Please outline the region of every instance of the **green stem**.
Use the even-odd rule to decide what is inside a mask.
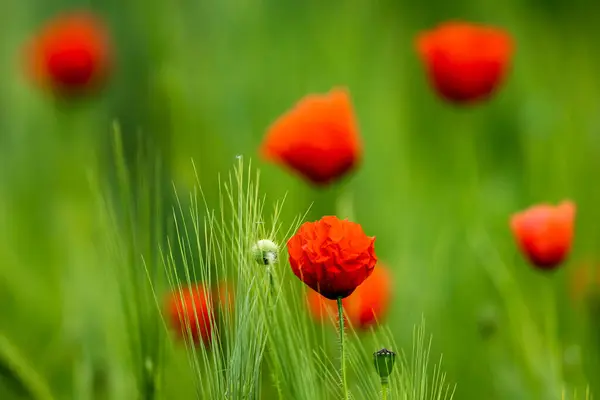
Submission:
[[[274,308],[275,290],[275,284],[272,271],[269,269],[273,267],[272,266],[268,266],[268,271],[267,271],[269,279],[269,290],[271,302],[271,307]]]
[[[337,301],[339,320],[340,343],[341,363],[341,370],[342,384],[344,396],[343,399],[348,399],[348,389],[346,376],[345,359],[344,336],[344,320],[343,313],[342,298],[338,296]]]
[[[497,251],[487,231],[483,228],[477,235],[470,238],[470,247],[478,252],[484,266],[495,288],[500,295],[504,308],[511,311],[508,314],[508,332],[511,332],[512,340],[520,347],[523,360],[527,367],[526,369],[528,377],[533,387],[539,388],[541,383],[542,388],[548,387],[545,376],[548,372],[547,353],[543,339],[546,331],[540,331],[534,322],[532,315],[525,296],[508,267]],[[552,389],[553,393],[557,391]]]
[[[269,282],[268,306],[270,315],[269,316],[271,319],[276,320],[275,297],[275,283],[272,269],[272,265],[267,265],[267,271]],[[271,378],[276,389],[279,399],[285,399],[283,392],[281,388],[281,384],[278,378],[276,373],[272,372],[271,374]],[[273,369],[281,369],[280,363],[277,358],[277,355],[274,349],[274,346],[270,346],[269,349],[271,357],[272,357],[271,362],[273,365]],[[272,340],[271,336],[269,339]]]
[[[354,204],[353,193],[348,189],[342,189],[337,197],[336,204],[336,211],[339,217],[343,219],[347,218],[351,221],[355,221]]]
[[[552,395],[559,393],[563,382],[563,372],[559,361],[560,353],[559,343],[553,339],[557,337],[557,319],[556,321],[557,308],[555,292],[553,281],[551,276],[546,276],[547,280],[544,284],[543,288],[545,299],[545,329],[544,334],[546,341],[546,350],[547,348],[546,356],[550,358],[545,364],[548,368],[548,375],[544,375],[543,387]]]
[[[0,374],[12,381],[18,387],[28,394],[29,398],[36,400],[53,400],[53,396],[49,388],[39,375],[29,366],[18,351],[9,341],[6,337],[0,335]]]
[[[382,400],[387,400],[388,396],[388,392],[389,388],[387,379],[386,377],[384,381],[383,377],[381,381],[382,392],[381,396]]]

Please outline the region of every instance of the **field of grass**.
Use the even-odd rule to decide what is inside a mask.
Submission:
[[[320,399],[339,398],[337,334],[333,327],[311,321],[301,300],[305,287],[290,271],[284,244],[299,224],[333,214],[359,222],[367,234],[376,236],[377,255],[393,272],[395,298],[382,326],[372,333],[348,334],[348,378],[354,399],[379,399],[379,379],[372,365],[372,353],[386,346],[405,356],[390,378],[391,398],[442,399],[446,389],[457,399],[585,399],[600,391],[600,332],[598,300],[587,293],[600,281],[573,287],[573,276],[584,265],[596,268],[600,235],[600,193],[596,179],[600,166],[600,133],[596,4],[564,0],[424,2],[235,0],[142,2],[132,1],[3,0],[0,4],[0,390],[0,399],[134,399],[243,398]],[[280,167],[260,161],[257,151],[267,127],[304,94],[326,92],[336,85],[350,90],[364,145],[364,159],[356,172],[330,187],[318,189]],[[116,65],[105,92],[76,103],[57,102],[23,77],[21,58],[22,45],[43,22],[61,10],[85,7],[105,16],[115,42]],[[514,62],[505,84],[491,101],[471,107],[457,107],[441,101],[430,88],[414,48],[414,36],[440,22],[457,18],[503,26],[517,43]],[[215,283],[225,278],[234,281],[235,305],[219,348],[188,348],[173,337],[159,311],[171,284],[196,279]],[[559,269],[548,274],[532,268],[518,251],[508,225],[510,215],[533,204],[567,199],[577,203],[576,231],[572,255]],[[263,236],[276,240],[282,248],[276,270],[277,302],[267,295],[265,270],[251,261],[251,245]]]

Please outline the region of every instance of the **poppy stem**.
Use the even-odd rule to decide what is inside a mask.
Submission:
[[[381,384],[382,392],[381,396],[382,400],[387,400],[388,396],[388,392],[389,388],[388,379],[386,378],[381,378]]]
[[[344,396],[343,399],[348,399],[348,389],[346,376],[345,359],[344,336],[344,322],[343,313],[342,298],[338,296],[337,301],[339,320],[340,342],[341,364],[341,370],[342,384]]]
[[[350,190],[346,189],[339,194],[336,203],[336,211],[340,218],[347,218],[351,221],[355,221],[353,194]]]

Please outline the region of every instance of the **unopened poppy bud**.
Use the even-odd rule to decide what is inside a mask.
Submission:
[[[374,353],[374,364],[377,372],[382,379],[382,382],[387,380],[393,369],[395,361],[396,354],[392,351],[391,351],[384,348]]]
[[[278,256],[278,247],[273,241],[266,239],[262,239],[255,244],[252,249],[253,255],[256,261],[261,264],[266,265],[270,265],[274,264],[277,260]]]

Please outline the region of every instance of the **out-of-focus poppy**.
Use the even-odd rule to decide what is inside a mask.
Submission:
[[[472,103],[489,98],[503,81],[511,63],[514,45],[511,37],[504,29],[483,25],[464,22],[452,21],[441,24],[432,30],[421,33],[416,40],[417,50],[432,86],[441,97],[453,103]]]
[[[290,265],[295,275],[312,289],[329,299],[344,298],[348,296],[371,275],[377,261],[374,246],[375,237],[368,237],[359,224],[345,220],[341,220],[334,216],[325,216],[320,221],[304,223],[293,237],[287,243]]]
[[[346,317],[350,322],[354,328],[361,330],[368,330],[371,326],[375,326],[380,323],[387,313],[392,297],[392,279],[390,271],[380,263],[375,268],[370,276],[349,296],[343,299],[342,303]],[[337,315],[337,306],[336,301],[327,299],[314,291],[308,291],[307,298],[310,312],[316,320],[324,320],[332,316]]]
[[[167,299],[167,306],[168,320],[171,326],[182,339],[190,338],[195,343],[199,343],[201,339],[205,344],[209,343],[212,337],[212,330],[215,319],[212,311],[214,306],[211,291],[201,284],[196,284],[189,286],[174,290],[170,293]]]
[[[32,80],[43,87],[48,88],[56,94],[68,96],[86,93],[98,88],[105,82],[112,63],[112,51],[108,33],[102,20],[90,13],[84,12],[74,12],[61,15],[48,22],[35,36],[26,47],[25,59],[27,71]]]
[[[361,158],[362,150],[354,113],[348,92],[344,89],[336,88],[325,94],[311,94],[300,100],[293,108],[278,119],[268,130],[261,147],[260,152],[264,159],[286,166],[316,185],[323,185],[328,184],[346,174],[357,165]]]
[[[576,210],[575,204],[570,201],[565,201],[556,206],[544,204],[533,206],[528,209],[513,215],[510,220],[510,226],[519,247],[530,262],[535,266],[541,269],[555,269],[566,257],[571,249],[574,233],[574,222]]]

